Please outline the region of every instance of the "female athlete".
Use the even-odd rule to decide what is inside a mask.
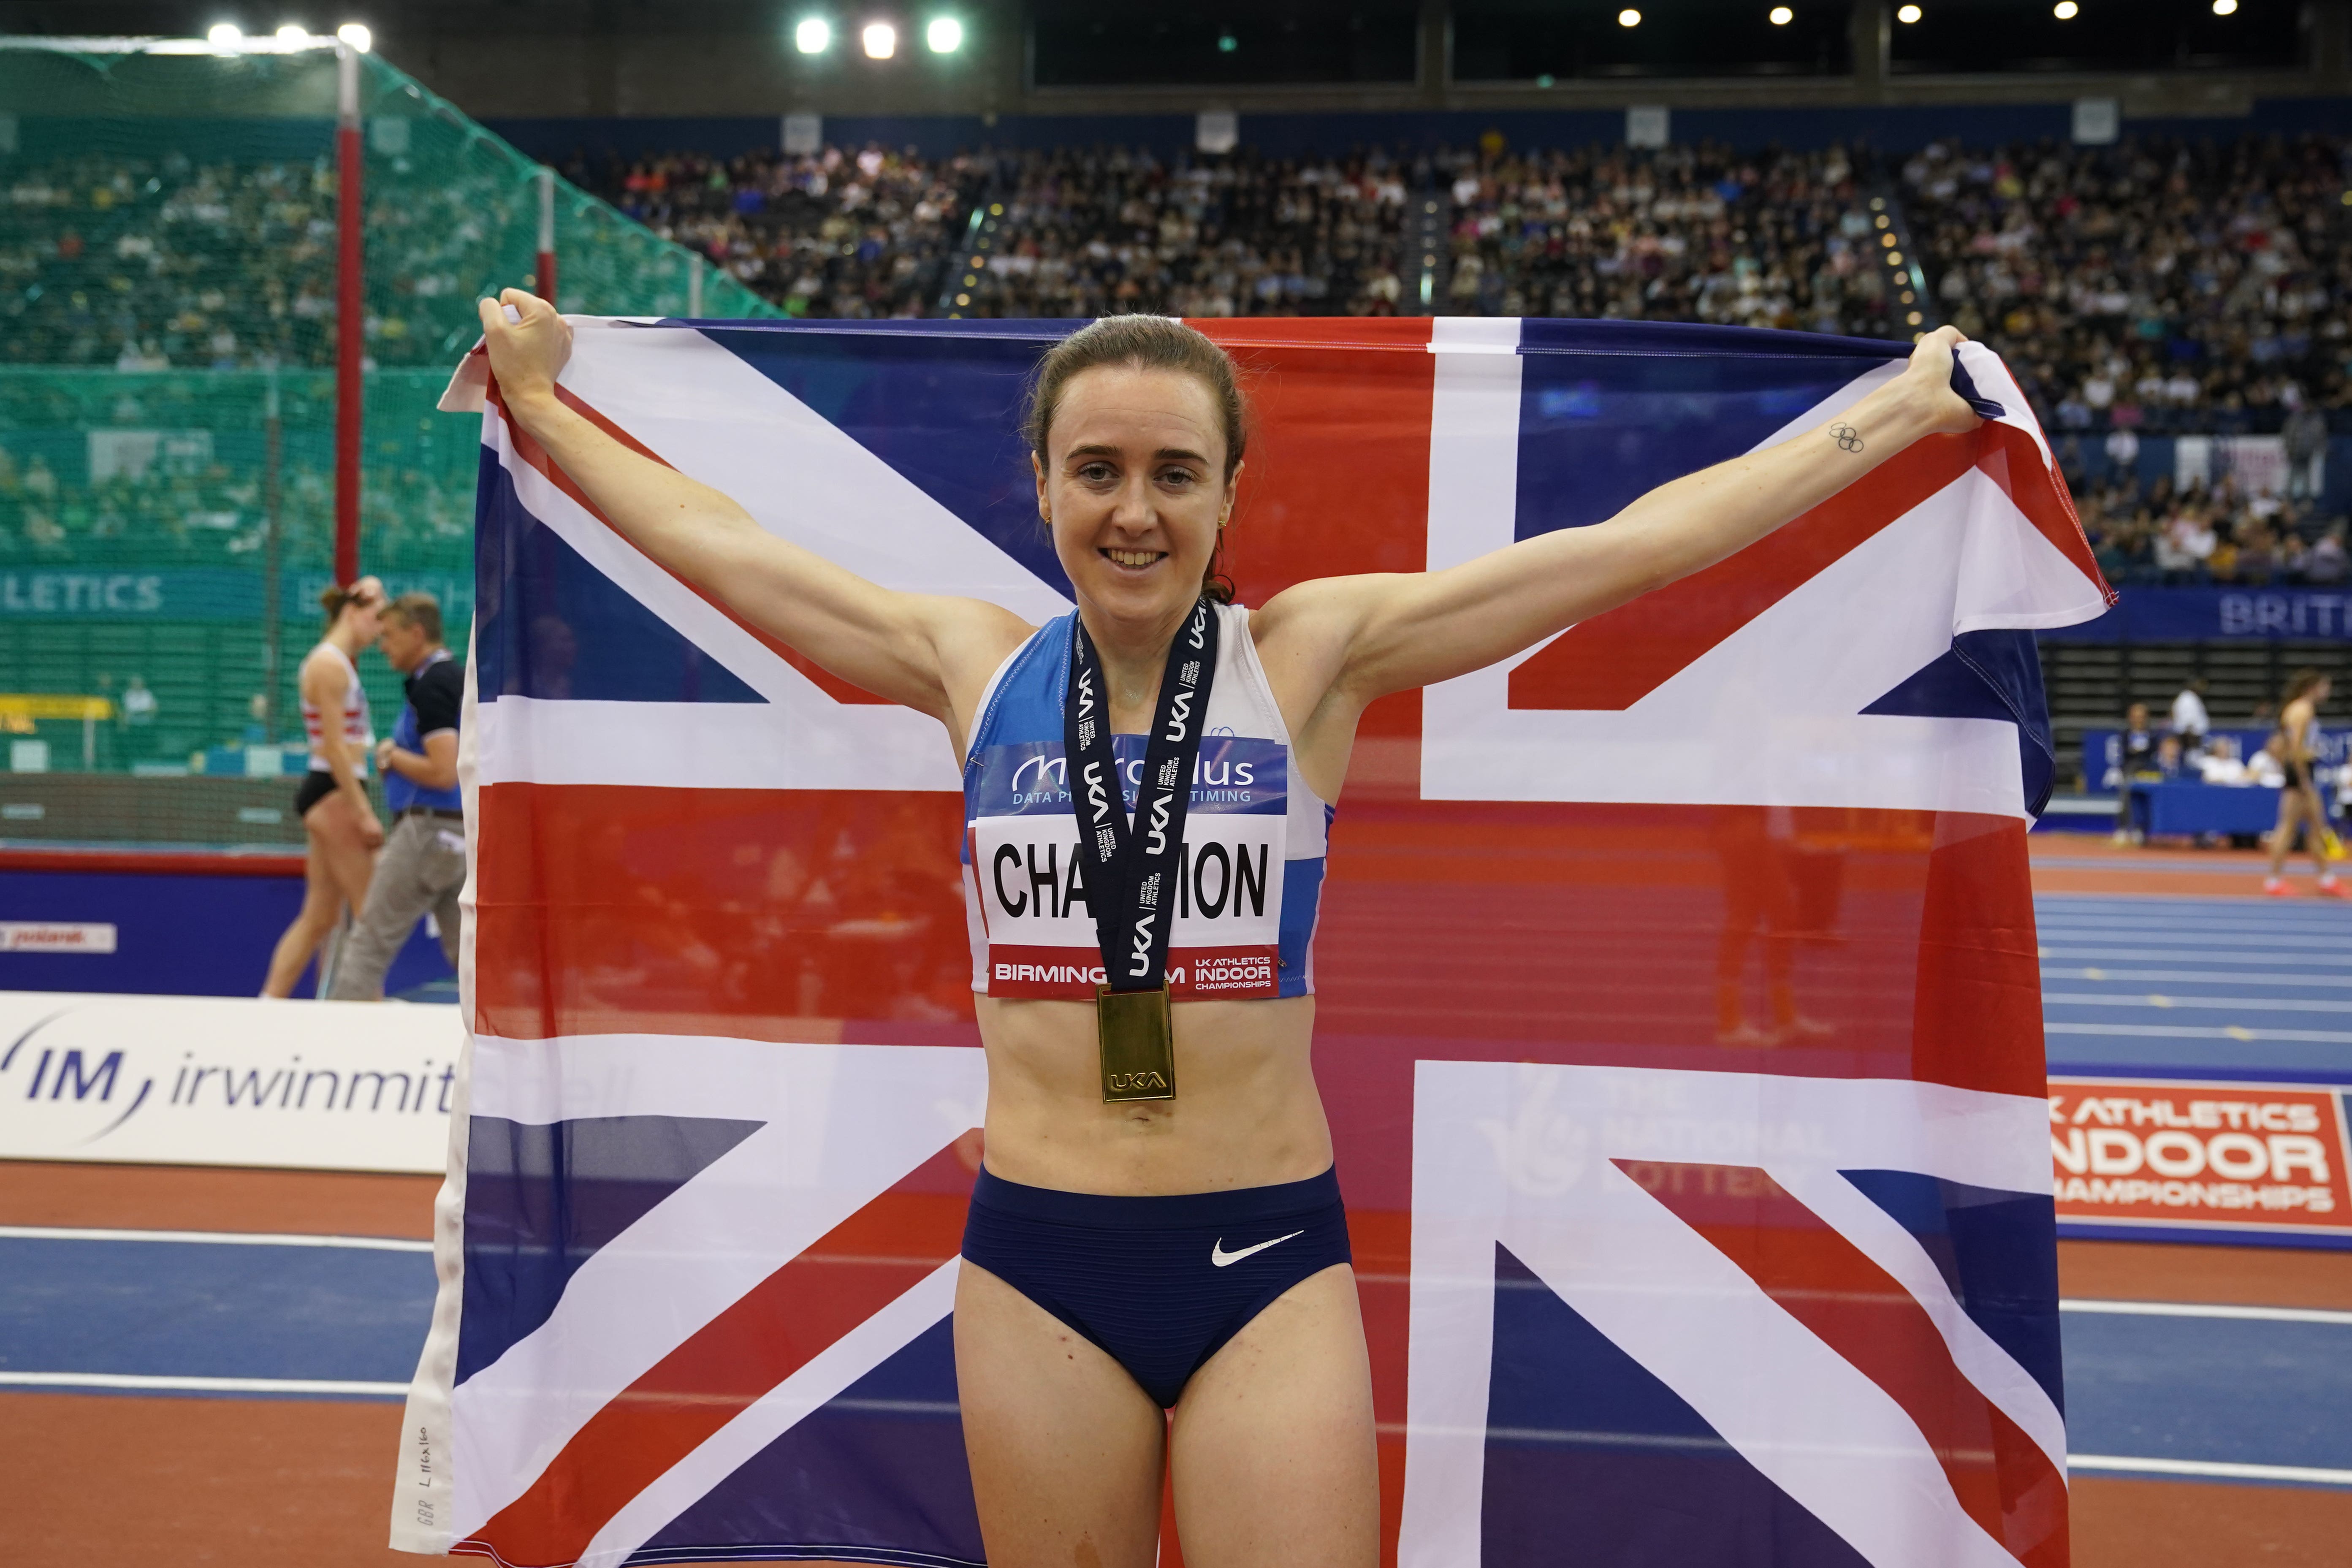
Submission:
[[[1267,879],[1320,853],[1326,803],[1337,799],[1360,713],[1378,696],[1464,675],[1739,550],[1921,438],[1979,423],[1951,384],[1956,331],[1929,333],[1904,374],[1810,434],[1663,486],[1601,525],[1553,532],[1439,573],[1331,577],[1292,586],[1254,612],[1216,602],[1215,555],[1236,499],[1247,425],[1233,363],[1208,338],[1164,317],[1110,317],[1078,331],[1044,356],[1028,419],[1036,500],[1079,610],[1040,629],[992,603],[887,591],[764,531],[731,500],[618,444],[554,395],[571,331],[543,300],[512,289],[480,308],[491,367],[506,407],[625,536],[656,561],[847,681],[937,717],[965,771],[967,817],[1013,835],[1041,797],[1056,816],[1024,842],[977,843],[967,891],[1002,921],[1081,902],[1070,854],[1112,855],[1078,839],[1081,760],[1100,739],[1080,718],[1099,699],[1118,738],[1152,734],[1118,759],[1129,780],[1160,778],[1162,734],[1202,664],[1213,675],[1199,721],[1263,781],[1288,779],[1285,816],[1237,818],[1193,798],[1192,821],[1242,838],[1212,868],[1207,847],[1173,899],[1200,911],[1271,899]],[[1111,997],[1007,994],[998,980],[1077,973],[1097,960],[1091,929],[1079,965],[983,963],[974,986],[988,1068],[984,1167],[975,1184],[954,1319],[960,1403],[988,1561],[995,1564],[1145,1568],[1153,1562],[1165,1460],[1186,1560],[1200,1567],[1373,1564],[1378,1557],[1377,1479],[1370,1373],[1326,1121],[1310,1067],[1312,874],[1289,878],[1279,950],[1249,996],[1181,1000],[1171,1008],[1175,1098],[1113,1100]],[[1142,804],[1105,831],[1122,855],[1153,838]],[[1100,879],[1089,859],[1087,882],[1150,913],[1141,877]],[[1038,789],[1053,753],[1066,770],[1068,802]]]
[[[308,741],[308,767],[293,802],[307,837],[305,895],[296,918],[275,945],[261,996],[288,997],[315,952],[321,959],[317,994],[324,996],[333,955],[329,940],[347,910],[363,910],[375,853],[385,837],[367,793],[366,772],[373,741],[367,699],[356,670],[355,657],[378,638],[384,593],[378,579],[364,576],[347,587],[329,586],[320,597],[329,621],[325,635],[301,663],[297,679]]]
[[[2318,782],[2317,713],[2331,693],[2331,681],[2315,668],[2299,669],[2287,685],[2277,727],[2268,744],[2284,773],[2277,819],[2270,842],[2270,870],[2264,883],[2264,892],[2274,897],[2292,896],[2294,889],[2284,877],[2285,861],[2294,846],[2298,826],[2306,831],[2310,853],[2318,872],[2317,891],[2324,896],[2347,897],[2326,856],[2327,817]]]

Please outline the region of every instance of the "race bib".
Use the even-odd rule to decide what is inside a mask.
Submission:
[[[1027,742],[989,748],[981,773],[984,783],[969,831],[968,849],[988,942],[987,991],[1001,996],[1091,1000],[1104,977],[1093,910],[1060,742]],[[1167,975],[1175,998],[1269,997],[1278,994],[1279,935],[1286,849],[1286,762],[1284,747],[1272,741],[1212,735],[1204,739],[1195,770],[1177,882]],[[1128,807],[1133,808],[1144,758],[1141,736],[1113,738]]]

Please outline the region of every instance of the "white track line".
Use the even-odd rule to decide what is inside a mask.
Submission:
[[[2037,928],[2042,938],[2124,938],[2175,947],[2187,953],[2200,953],[2216,947],[2263,949],[2329,949],[2340,952],[2352,945],[2352,929],[2341,934],[2272,934],[2267,932],[2201,931],[2189,927],[2156,929],[2126,928],[2109,921],[2075,927],[2052,927],[2046,924]]]
[[[236,1393],[389,1397],[405,1396],[409,1390],[408,1383],[121,1374],[0,1371],[0,1387],[76,1388],[165,1392]]]
[[[2101,967],[2063,967],[2046,963],[2042,965],[2044,980],[2082,980],[2119,983],[2133,980],[2164,980],[2186,984],[2272,984],[2291,987],[2352,987],[2352,975],[2320,975],[2211,970],[2177,970],[2166,968],[2115,969]]]
[[[2259,997],[2184,996],[2165,994],[2116,993],[2044,993],[2044,1004],[2080,1005],[2135,1006],[2158,1008],[2231,1009],[2257,1012],[2321,1013],[2352,1016],[2352,1005],[2339,999],[2277,999]]]
[[[2061,1299],[2060,1311],[2092,1314],[2299,1322],[2352,1326],[2352,1310],[2268,1307],[2249,1305],[2077,1299]]]
[[[2044,1022],[2045,1034],[2211,1039],[2226,1038],[2244,1042],[2263,1041],[2336,1044],[2352,1044],[2352,1032],[2263,1028],[2251,1029],[2235,1026],[2211,1027]]]
[[[431,1241],[401,1238],[262,1233],[116,1229],[0,1226],[0,1239],[123,1242],[154,1242],[211,1245],[281,1247],[428,1253],[434,1250]]]
[[[2106,958],[2142,962],[2160,961],[2191,955],[2210,962],[2217,960],[2226,961],[2229,955],[2205,951],[2089,947],[2043,945],[2039,952],[2040,958]],[[2261,962],[2274,964],[2282,963],[2303,963],[2315,965],[2352,965],[2352,958],[2273,952],[2253,956]]]
[[[2069,1471],[2091,1470],[2276,1482],[2293,1482],[2333,1486],[2352,1486],[2352,1469],[2342,1469],[2071,1454],[2068,1458]]]
[[[2037,916],[2052,924],[2112,924],[2137,929],[2211,928],[2243,931],[2286,930],[2316,932],[2338,931],[2352,923],[2352,910],[2333,901],[2325,906],[2306,904],[2298,909],[2273,897],[2258,906],[2236,900],[2228,904],[2205,907],[2178,906],[2152,910],[2145,907],[2087,908],[2080,905],[2038,905]]]

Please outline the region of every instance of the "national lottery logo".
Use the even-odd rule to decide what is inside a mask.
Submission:
[[[1211,736],[1191,767],[1190,805],[1193,811],[1243,808],[1278,810],[1284,798],[1286,770],[1278,742]],[[995,749],[1020,753],[975,764],[983,778],[981,809],[983,814],[1028,809],[1066,814],[1073,809],[1068,763],[1059,746],[1031,745]],[[1146,788],[1172,794],[1178,786],[1180,760],[1170,758],[1160,775],[1147,775],[1147,759],[1132,736],[1118,737],[1124,752],[1114,760],[1124,800],[1142,797]],[[1081,788],[1087,803],[1079,809],[1091,813],[1096,804],[1090,791]],[[1004,778],[1001,792],[992,780]]]

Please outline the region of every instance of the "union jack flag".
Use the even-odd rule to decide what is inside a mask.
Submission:
[[[1317,1058],[1348,1201],[1381,1421],[1384,1561],[1430,1568],[1579,1561],[2056,1567],[2066,1561],[2065,1457],[2039,993],[2023,836],[2052,774],[2032,630],[2094,617],[2108,600],[2024,397],[1994,355],[1968,344],[1959,363],[1987,424],[1919,444],[1758,545],[1489,669],[1372,707],[1332,834],[1319,941]],[[410,1400],[392,1543],[538,1566],[814,1557],[925,1565],[981,1563],[947,1321],[984,1092],[961,894],[958,772],[939,726],[821,671],[637,553],[499,410],[488,388],[478,507],[478,602],[464,758],[476,848],[462,976],[471,1054],[439,1217],[440,1300]],[[1541,531],[1597,522],[1655,484],[1822,423],[1899,371],[1906,350],[1847,339],[1628,323],[1407,319],[1198,322],[1244,363],[1259,420],[1229,551],[1244,604],[1315,575],[1440,568]],[[1066,323],[582,323],[562,395],[620,439],[738,499],[761,525],[892,587],[988,597],[1039,622],[1069,606],[1014,431],[1024,378]],[[484,407],[478,354],[444,406]]]

